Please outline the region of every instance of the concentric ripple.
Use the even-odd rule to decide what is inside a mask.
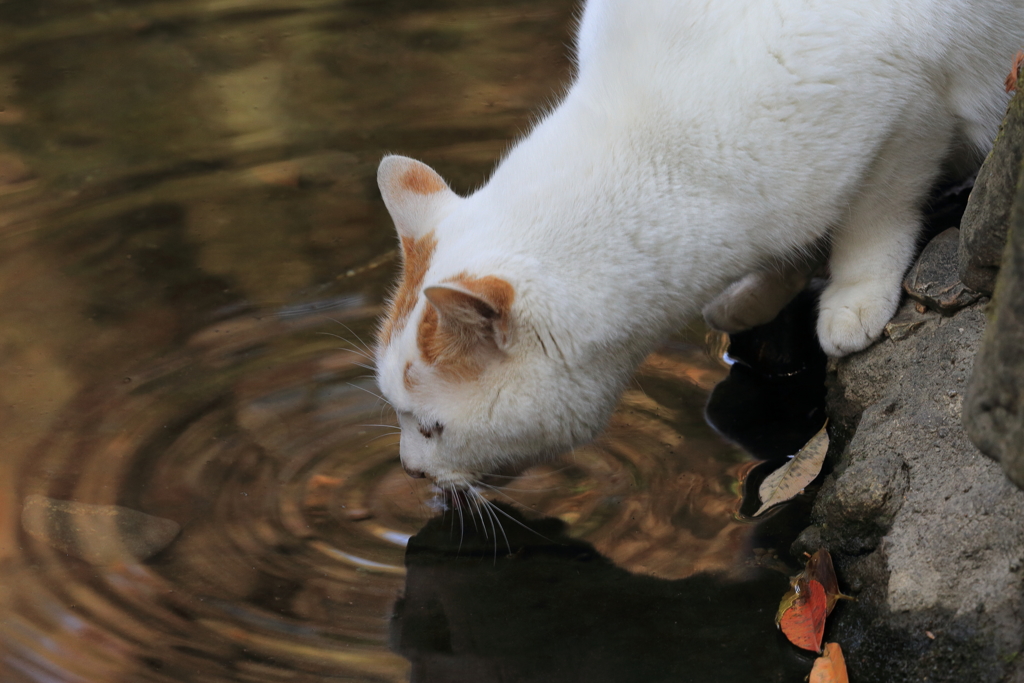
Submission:
[[[64,510],[63,527],[20,534],[16,576],[3,597],[8,615],[0,634],[9,647],[7,664],[30,679],[46,680],[296,680],[296,674],[346,676],[362,680],[403,680],[408,665],[386,648],[387,615],[403,584],[405,543],[434,513],[429,484],[411,479],[401,470],[390,410],[377,396],[352,326],[366,327],[376,309],[354,295],[300,310],[239,314],[203,328],[159,362],[79,395],[17,475],[21,500],[72,501],[117,513],[118,508],[143,512],[155,521],[98,528],[85,523],[89,510]],[[572,535],[586,539],[623,568],[669,578],[736,567],[749,526],[736,520],[736,482],[745,466],[700,423],[699,401],[723,371],[697,347],[680,344],[653,355],[622,403],[606,436],[561,462],[543,466],[488,492],[490,497],[567,522]],[[179,524],[181,532],[147,558],[131,552],[154,523],[166,520]],[[501,543],[492,522],[496,552]],[[91,552],[100,546],[120,551]]]
[[[400,466],[394,416],[377,394],[367,346],[396,267],[394,233],[374,184],[375,165],[387,150],[415,155],[438,167],[461,193],[472,189],[568,74],[565,46],[575,3],[567,1],[366,3],[175,0],[70,2],[53,11],[44,2],[0,2],[0,493],[0,681],[53,683],[399,681],[410,679],[410,665],[389,641],[389,624],[406,582],[405,545],[438,515],[439,500],[427,481],[409,479]],[[599,441],[480,493],[532,516],[558,517],[571,535],[630,572],[669,579],[742,570],[753,527],[737,516],[747,457],[717,436],[701,419],[709,389],[727,370],[692,335],[676,340],[649,358]],[[453,538],[470,529],[503,554],[502,526],[515,522],[496,512],[446,518]]]

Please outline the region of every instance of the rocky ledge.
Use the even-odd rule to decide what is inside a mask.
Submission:
[[[847,590],[858,599],[839,608],[825,638],[841,642],[856,683],[920,681],[960,683],[1024,683],[1024,495],[1024,425],[1024,203],[1020,180],[1024,147],[1024,98],[1015,96],[993,151],[979,173],[959,233],[944,231],[924,252],[907,279],[909,298],[887,329],[887,337],[866,351],[832,364],[828,378],[831,446],[827,462],[832,468],[822,484],[812,511],[812,526],[804,530],[792,549],[797,554],[828,547]]]
[[[997,463],[977,451],[961,423],[964,398],[984,326],[983,304],[974,304],[948,317],[932,311],[921,313],[908,301],[891,327],[895,334],[867,351],[835,364],[829,375],[829,409],[834,469],[820,489],[812,514],[813,525],[802,533],[794,550],[799,553],[825,547],[831,550],[839,574],[858,601],[842,605],[827,637],[842,643],[854,681],[867,682],[938,681],[983,683],[1024,680],[1024,658],[1018,655],[1024,641],[1024,493],[1009,481]]]

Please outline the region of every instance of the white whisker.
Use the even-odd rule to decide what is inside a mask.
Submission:
[[[458,513],[460,529],[460,538],[458,552],[461,552],[465,533],[465,526],[461,503],[458,496],[455,493],[454,487],[451,487],[451,497],[453,500]]]
[[[485,538],[488,538],[487,533],[486,526],[482,525],[485,521],[479,507],[479,504],[475,497],[474,498],[466,497],[467,502],[473,506],[469,511],[474,523],[474,527],[479,533],[481,530]],[[477,525],[477,516],[479,516],[480,522],[480,526]],[[475,516],[473,512],[474,508],[476,512]]]
[[[501,522],[494,511],[495,509],[494,505],[491,501],[486,501],[487,505],[491,512],[505,541],[509,556],[514,553],[509,540]]]
[[[493,515],[487,508],[485,499],[471,486],[468,490],[472,495],[472,499],[477,510],[480,516],[484,531],[484,537],[489,538],[487,534],[487,523],[490,523],[492,536],[494,541],[494,561],[496,564],[497,548],[497,536],[494,525]]]
[[[556,542],[519,521],[504,511],[499,507],[495,505],[491,506],[494,511],[503,515],[507,518],[525,529],[546,540],[552,543]],[[498,491],[499,494],[504,496],[513,502],[517,502],[513,499],[512,499],[502,492]]]
[[[562,490],[566,487],[563,486],[542,488],[519,488],[507,486],[500,486],[489,484],[480,483],[490,489],[506,491],[531,492],[546,492]]]
[[[507,479],[512,479],[521,478],[525,479],[534,478],[540,478],[554,475],[565,471],[571,468],[571,465],[565,465],[565,466],[557,469],[546,471],[543,473],[529,472],[513,475],[505,475],[494,473],[483,473],[479,476]]]
[[[343,327],[358,340],[361,345],[362,343],[362,348],[372,355],[373,351],[365,341],[347,325],[336,319],[325,316],[327,319],[340,325]]]
[[[389,401],[381,395],[371,391],[365,388],[352,383],[347,383],[350,387],[356,388],[365,392],[369,394],[390,405]]]
[[[482,504],[484,509],[492,519],[492,533],[496,524],[498,530],[500,530],[508,548],[508,554],[512,556],[513,552],[509,540],[500,521],[497,517],[495,511],[497,509],[493,503],[485,498],[478,490],[470,488]],[[496,552],[497,539],[495,533],[495,554]]]
[[[482,501],[481,506],[482,511],[486,513],[491,526],[491,533],[492,531],[494,549],[493,554],[493,563],[496,564],[497,560],[497,534],[495,528],[496,527],[494,513],[489,508],[486,501]],[[500,521],[497,525],[500,529]],[[503,529],[502,532],[504,534]]]
[[[327,332],[317,332],[317,334],[334,337],[350,345],[352,348],[345,349],[348,351],[356,354],[362,357],[372,363],[375,363],[375,359],[372,354],[372,351],[367,352],[357,346],[351,341],[345,338],[335,334]]]
[[[383,434],[379,435],[368,441],[363,445],[366,446],[380,439],[388,437],[400,436],[400,432],[390,432]]]

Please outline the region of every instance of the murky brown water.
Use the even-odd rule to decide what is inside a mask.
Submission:
[[[0,11],[0,681],[20,682],[421,680],[389,633],[396,600],[407,588],[404,546],[431,518],[429,485],[407,478],[399,465],[393,417],[377,398],[364,353],[395,265],[393,231],[374,184],[376,162],[390,150],[430,162],[464,193],[480,183],[498,156],[566,78],[571,2],[242,0],[68,1],[6,0]],[[754,526],[738,519],[738,480],[751,465],[742,452],[719,439],[701,418],[707,392],[726,372],[693,332],[651,357],[602,440],[560,463],[536,468],[494,498],[565,522],[565,533],[632,573],[676,581],[707,569],[738,575],[747,562]],[[482,531],[496,558],[509,552],[493,528]]]

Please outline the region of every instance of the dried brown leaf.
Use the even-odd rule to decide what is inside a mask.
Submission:
[[[820,472],[829,443],[826,424],[818,433],[807,442],[791,460],[767,477],[762,483],[759,489],[759,495],[762,505],[752,516],[759,516],[772,507],[793,498],[801,492]]]

